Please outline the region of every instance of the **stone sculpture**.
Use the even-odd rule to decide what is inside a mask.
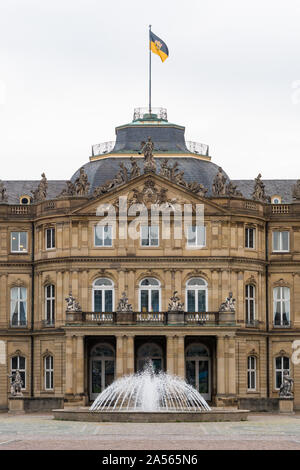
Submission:
[[[136,161],[131,156],[130,160],[132,167],[131,165],[130,179],[133,179],[139,176],[140,176],[140,169]]]
[[[293,187],[292,195],[294,199],[299,200],[300,200],[300,180],[297,180],[296,184]]]
[[[238,190],[237,191],[237,186],[232,183],[232,181],[230,181],[226,186],[225,191],[226,195],[228,195],[230,197],[243,197],[242,193]]]
[[[289,374],[288,370],[284,370],[283,375],[282,383],[280,387],[279,393],[279,397],[282,398],[289,398],[293,397],[293,392],[292,392],[294,380],[289,376]]]
[[[128,297],[127,297],[125,292],[123,292],[122,295],[121,299],[119,301],[117,309],[117,312],[132,312],[132,306],[128,301]]]
[[[177,294],[178,291],[174,291],[173,296],[170,297],[170,301],[168,307],[168,311],[171,312],[180,312],[184,310],[184,304],[180,301],[180,297]]]
[[[76,194],[76,188],[74,184],[73,184],[70,180],[66,182],[67,186],[67,188],[63,190],[62,191],[59,195],[58,197],[69,196],[75,196]]]
[[[23,396],[21,389],[22,390],[23,383],[19,370],[16,370],[15,374],[9,375],[7,376],[12,379],[11,384],[11,395],[14,396]]]
[[[229,292],[229,296],[226,298],[225,302],[221,303],[219,310],[221,312],[235,312],[235,303],[236,299],[233,298],[233,296],[232,292]]]
[[[226,185],[225,187],[227,177],[223,174],[223,171],[221,167],[219,167],[218,170],[218,172],[213,181],[212,188],[212,192],[214,196],[222,196],[226,194]]]
[[[5,187],[3,182],[1,180],[0,183],[0,202],[8,202],[8,198],[6,192],[6,187]]]
[[[82,310],[80,305],[73,296],[72,293],[73,292],[70,292],[68,297],[65,299],[67,303],[67,307],[66,311],[69,312],[81,312]]]
[[[265,195],[265,186],[263,182],[261,180],[261,174],[259,174],[255,179],[254,189],[252,194],[252,198],[257,201],[266,202],[268,202],[269,198]]]
[[[141,150],[138,154],[144,154],[144,173],[148,173],[151,172],[155,173],[156,171],[156,163],[153,155],[154,145],[152,141],[151,137],[148,137],[148,141],[146,142],[141,142]]]
[[[47,179],[44,172],[43,174],[42,172],[42,178],[39,184],[37,189],[33,191],[31,191],[33,195],[33,201],[36,202],[40,202],[45,200],[47,195],[48,184]]]
[[[81,167],[79,171],[79,175],[76,179],[74,184],[75,186],[76,194],[79,196],[83,196],[87,195],[90,187],[90,184],[88,180],[88,177],[85,171],[84,167]]]

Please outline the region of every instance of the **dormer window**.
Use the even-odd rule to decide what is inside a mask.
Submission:
[[[25,205],[29,205],[31,202],[31,197],[27,195],[22,195],[19,199],[20,204]]]
[[[271,203],[274,204],[280,204],[282,203],[281,196],[277,195],[275,195],[271,197]]]

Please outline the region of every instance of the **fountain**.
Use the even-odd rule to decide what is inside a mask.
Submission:
[[[212,409],[198,391],[179,377],[163,372],[155,372],[152,362],[148,362],[143,371],[119,378],[98,395],[96,399],[89,409],[84,407],[76,408],[67,408],[60,410],[53,410],[55,419],[101,422],[186,422],[213,421],[236,421],[247,420],[248,414],[247,410],[216,408]]]
[[[97,412],[109,411],[112,412],[118,411],[145,412],[183,412],[192,411],[196,412],[207,411],[211,411],[211,409],[199,392],[180,378],[163,372],[155,373],[152,362],[148,362],[142,372],[123,377],[115,381],[98,396],[90,408],[90,411]]]

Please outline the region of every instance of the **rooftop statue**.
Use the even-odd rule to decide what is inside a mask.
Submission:
[[[45,200],[47,195],[48,184],[47,179],[44,172],[43,174],[42,172],[42,178],[36,190],[32,191],[33,197],[33,202],[40,202]]]
[[[141,142],[141,150],[138,154],[144,154],[144,173],[154,172],[155,174],[156,170],[156,163],[154,159],[153,153],[154,149],[154,144],[152,141],[151,137],[148,137],[148,138],[147,142]]]
[[[188,183],[187,188],[191,191],[195,193],[200,196],[204,197],[206,194],[208,190],[208,189],[203,186],[203,185],[196,182],[190,182],[192,183]]]
[[[170,301],[168,307],[168,311],[171,312],[180,312],[184,310],[184,304],[180,301],[180,297],[177,294],[178,291],[174,291],[173,296],[170,297]]]
[[[120,163],[119,165],[121,169],[120,170],[122,176],[122,180],[124,180],[121,182],[127,182],[129,180],[128,175],[127,169],[125,165],[123,164],[125,163]]]
[[[132,306],[128,301],[128,297],[127,297],[125,292],[123,292],[122,295],[121,299],[119,301],[117,309],[117,312],[132,312]]]
[[[15,370],[17,371],[13,374],[7,376],[12,379],[11,384],[11,395],[16,396],[23,396],[22,391],[23,382],[20,374],[19,370]]]
[[[232,181],[230,181],[226,186],[225,191],[226,195],[230,196],[228,197],[234,197],[232,196],[239,197],[243,197],[243,195],[238,189],[237,191],[237,186],[232,183]]]
[[[70,180],[66,182],[67,186],[67,188],[61,191],[61,192],[58,197],[67,196],[75,196],[76,194],[76,189],[74,184],[70,181]]]
[[[293,187],[292,195],[294,199],[299,200],[300,200],[300,180],[297,180],[296,184]]]
[[[64,300],[67,302],[67,307],[66,311],[69,312],[81,312],[82,310],[80,305],[73,296],[72,293],[73,292],[70,292],[68,297]]]
[[[219,167],[218,170],[218,172],[213,181],[212,188],[212,192],[214,196],[221,196],[226,195],[226,185],[225,187],[227,177],[223,174],[223,171],[221,167]]]
[[[84,167],[81,167],[79,171],[80,171],[79,175],[76,179],[74,184],[75,186],[76,194],[80,196],[84,196],[87,195],[90,187],[90,183],[88,181],[88,177],[85,171]]]
[[[262,175],[259,172],[259,174],[255,179],[254,189],[252,194],[252,198],[257,201],[266,202],[270,201],[269,200],[269,199],[265,194],[265,186],[263,182],[261,180]]]
[[[233,298],[233,296],[232,292],[229,292],[229,296],[225,299],[225,302],[221,303],[219,310],[221,312],[235,312],[235,303],[236,299]]]
[[[3,182],[1,180],[0,183],[0,202],[8,202],[8,198],[6,192],[6,187],[5,187]]]
[[[140,176],[140,169],[136,161],[135,161],[133,157],[131,157],[130,160],[132,166],[131,167],[130,179],[136,178],[136,177]]]
[[[293,397],[293,392],[292,392],[294,380],[289,376],[289,374],[288,370],[284,370],[283,374],[282,383],[280,387],[279,396],[281,398],[289,398]]]

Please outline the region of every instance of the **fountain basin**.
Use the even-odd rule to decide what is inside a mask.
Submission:
[[[161,411],[157,412],[149,411],[132,411],[128,410],[118,411],[102,411],[100,413],[89,411],[89,408],[81,407],[83,408],[77,408],[57,409],[52,411],[56,420],[78,421],[87,422],[128,422],[137,423],[188,422],[202,422],[243,421],[248,420],[249,410],[229,409],[222,409],[214,408],[209,411]]]

